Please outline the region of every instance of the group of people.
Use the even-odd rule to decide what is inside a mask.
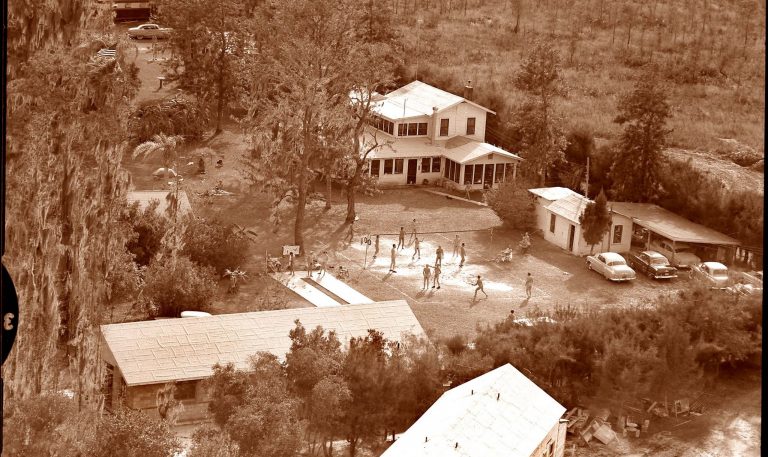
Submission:
[[[407,244],[405,239],[406,235],[405,227],[400,227],[397,244],[393,244],[390,253],[390,260],[391,258],[389,273],[397,273],[396,268],[396,262],[398,251],[403,249],[408,245],[413,244],[414,250],[412,256],[412,260],[421,260],[421,241],[418,236],[416,224],[416,219],[413,219],[410,232],[411,236]],[[453,258],[460,256],[460,262],[459,267],[463,267],[466,259],[466,251],[465,246],[457,233],[453,241]],[[436,267],[442,265],[442,260],[444,253],[442,246],[438,245],[436,252],[436,259],[435,263]],[[374,241],[374,249],[373,260],[377,259],[380,249],[380,235],[376,234]]]
[[[319,256],[316,256],[314,251],[311,251],[306,257],[306,263],[307,277],[312,278],[316,269],[318,274],[318,279],[325,275],[329,258],[328,250],[323,250]],[[287,269],[291,276],[295,276],[295,255],[293,252],[289,252]]]

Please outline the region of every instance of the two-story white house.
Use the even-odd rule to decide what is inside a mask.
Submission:
[[[377,179],[381,186],[415,185],[434,182],[442,177],[448,185],[457,188],[488,189],[516,176],[516,170],[521,157],[485,142],[486,116],[494,112],[471,101],[472,83],[467,84],[464,97],[457,96],[419,81],[414,81],[388,94],[375,96],[373,110],[375,114],[366,135],[375,136],[378,143],[387,143],[369,155],[368,173]]]

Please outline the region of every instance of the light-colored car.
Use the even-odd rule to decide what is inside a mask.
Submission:
[[[650,249],[659,253],[666,257],[674,267],[681,269],[688,269],[701,263],[701,259],[692,252],[691,248],[688,244],[680,242],[673,245],[672,241],[664,240],[658,240],[650,242]]]
[[[654,279],[667,279],[677,277],[677,270],[671,266],[667,258],[655,251],[644,251],[637,253],[630,253],[627,259],[630,267],[635,270],[643,273]]]
[[[726,289],[731,283],[727,267],[719,262],[704,262],[691,267],[691,277],[701,281],[711,288],[722,289]]]
[[[140,26],[134,27],[128,29],[128,37],[134,39],[151,39],[155,38],[160,39],[164,39],[169,38],[172,31],[170,28],[163,28],[156,24],[141,24]]]
[[[601,274],[607,279],[613,281],[627,281],[635,279],[636,275],[634,270],[628,266],[626,260],[620,254],[612,252],[606,252],[591,256],[587,256],[586,261],[588,269],[596,271]]]
[[[743,272],[735,274],[735,283],[728,288],[731,293],[745,295],[762,294],[762,271],[753,271],[751,272]]]

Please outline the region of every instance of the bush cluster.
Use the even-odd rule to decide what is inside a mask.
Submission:
[[[131,140],[137,144],[150,140],[155,134],[177,135],[182,136],[186,139],[200,139],[208,126],[208,113],[206,109],[193,101],[178,96],[173,98],[145,103],[136,108],[129,117],[128,127]]]

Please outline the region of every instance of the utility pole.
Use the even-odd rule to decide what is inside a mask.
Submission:
[[[588,197],[589,185],[590,163],[590,159],[588,155],[587,159],[586,170],[586,180],[585,187],[584,191],[585,197],[590,198]]]

